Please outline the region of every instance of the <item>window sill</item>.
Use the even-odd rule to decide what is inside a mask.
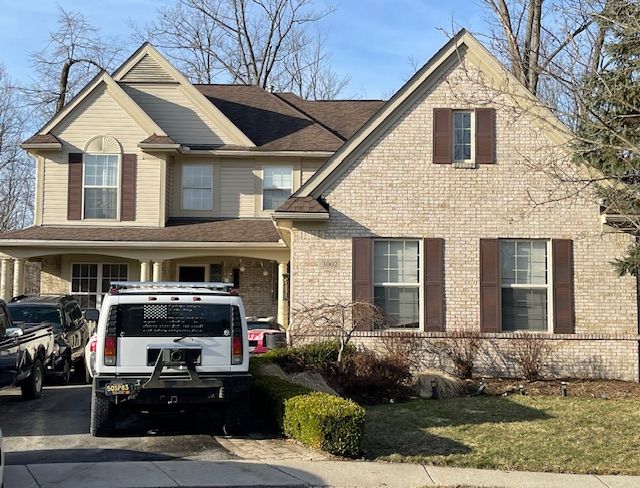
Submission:
[[[463,169],[475,169],[476,165],[475,161],[471,160],[467,161],[453,161],[453,163],[452,164],[454,168]]]

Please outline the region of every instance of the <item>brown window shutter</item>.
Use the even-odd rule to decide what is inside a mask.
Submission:
[[[136,174],[137,154],[124,154],[122,162],[121,191],[121,215],[120,217],[122,221],[135,221],[136,201]]]
[[[353,290],[353,302],[361,302],[365,301],[373,303],[373,239],[369,238],[353,238],[352,242]],[[372,330],[371,324],[363,324],[356,325],[356,330]]]
[[[452,133],[453,130],[452,109],[448,108],[433,108],[433,163],[440,164],[448,164],[452,163],[453,142]]]
[[[501,332],[501,321],[500,304],[501,298],[500,275],[500,248],[498,239],[480,239],[480,327],[482,332]]]
[[[564,239],[553,239],[552,244],[553,276],[553,302],[554,324],[554,333],[561,334],[573,334],[575,330],[574,325],[574,294],[573,271],[573,244],[572,240]]]
[[[424,239],[425,267],[424,272],[424,294],[425,298],[424,302],[425,331],[445,331],[444,314],[444,240],[437,238]]]
[[[67,219],[70,220],[82,220],[82,203],[83,197],[82,193],[83,189],[83,153],[68,153],[68,190]]]
[[[476,109],[475,114],[476,118],[475,125],[475,159],[478,164],[491,164],[495,163],[495,109],[491,108],[483,108],[481,109]]]

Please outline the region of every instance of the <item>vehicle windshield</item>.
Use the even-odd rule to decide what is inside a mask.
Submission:
[[[44,306],[20,305],[10,305],[9,307],[11,316],[13,321],[28,324],[39,324],[45,322],[53,324],[54,332],[57,333],[62,330],[62,320],[61,311],[58,307]]]
[[[191,336],[208,337],[222,337],[230,335],[231,319],[231,305],[215,304],[159,303],[157,304],[121,304],[117,306],[117,336],[122,337],[144,337],[149,336],[172,337],[187,337]]]

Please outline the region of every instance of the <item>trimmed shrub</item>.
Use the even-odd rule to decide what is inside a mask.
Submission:
[[[380,357],[371,351],[364,350],[350,356],[343,362],[342,368],[337,369],[334,379],[341,393],[359,402],[367,404],[373,404],[391,400],[405,400],[411,395],[411,375],[409,363],[401,362],[389,357]]]
[[[354,402],[320,392],[316,392],[294,397],[285,401],[284,433],[313,448],[319,449],[335,455],[346,456],[355,456],[359,453],[364,431],[365,419],[365,410]]]

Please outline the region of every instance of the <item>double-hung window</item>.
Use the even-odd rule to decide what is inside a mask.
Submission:
[[[263,169],[263,210],[275,210],[287,200],[292,195],[293,179],[293,168],[290,166],[265,166]]]
[[[182,168],[181,182],[182,180],[182,210],[198,210],[203,211],[212,210],[213,206],[213,169],[212,165],[184,165]]]
[[[374,261],[373,265],[374,277],[374,303],[389,317],[392,327],[409,328],[419,328],[420,306],[419,308],[420,265],[419,240],[375,240],[374,245]]]
[[[473,133],[474,115],[472,111],[453,111],[453,158],[454,162],[469,162],[473,160]]]
[[[500,242],[501,266],[502,310],[502,330],[507,331],[517,331],[521,330],[544,331],[549,330],[549,306],[551,299],[551,290],[549,276],[549,270],[550,242],[543,240],[504,240]]]
[[[78,302],[81,309],[92,308],[97,308],[101,305],[102,296],[109,291],[111,281],[128,281],[128,264],[122,264],[78,263],[72,265],[71,288],[71,293]]]
[[[84,219],[116,219],[118,214],[118,191],[119,155],[85,154],[84,159]]]

